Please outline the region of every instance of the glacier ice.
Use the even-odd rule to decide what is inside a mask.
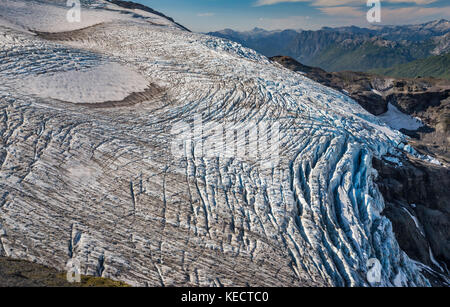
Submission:
[[[271,286],[334,285],[334,286],[370,286],[366,278],[368,259],[377,258],[382,264],[382,279],[378,286],[429,285],[420,268],[398,247],[390,221],[382,215],[384,201],[373,180],[378,176],[372,166],[372,157],[381,157],[404,142],[404,136],[368,113],[349,97],[272,63],[260,54],[228,41],[182,30],[167,20],[146,14],[147,20],[107,9],[105,1],[93,1],[103,5],[88,10],[90,20],[82,29],[49,24],[49,18],[25,19],[32,7],[7,6],[21,1],[0,2],[3,10],[18,12],[15,22],[19,27],[8,27],[8,21],[0,23],[0,222],[7,235],[0,237],[0,255],[29,259],[64,269],[74,258],[81,263],[83,274],[101,275],[137,285]],[[266,170],[259,165],[258,157],[204,157],[195,148],[200,142],[214,141],[216,134],[205,134],[192,140],[194,149],[177,158],[171,152],[171,141],[182,133],[179,123],[192,123],[198,115],[205,122],[225,123],[238,130],[250,122],[276,121],[280,128],[279,164]],[[63,89],[48,87],[50,95],[26,91],[26,81],[33,77],[48,78],[55,74],[71,74],[74,70],[102,74],[101,65],[120,65],[140,74],[139,78],[163,90],[158,95],[151,95],[129,105],[97,107],[95,105],[78,105],[63,95],[52,95]],[[63,33],[48,39],[21,29],[56,32],[78,30],[75,36]],[[34,1],[36,6],[45,5],[46,14],[59,16],[61,8]],[[102,83],[92,90],[100,92],[110,89]]]

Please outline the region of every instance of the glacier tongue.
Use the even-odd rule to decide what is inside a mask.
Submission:
[[[381,264],[381,281],[371,285],[430,285],[416,266],[397,245],[389,219],[382,216],[384,201],[374,182],[376,173],[371,164],[373,156],[380,157],[404,141],[403,136],[363,110],[357,103],[342,94],[271,63],[264,57],[235,43],[181,30],[174,26],[154,25],[130,18],[110,18],[104,23],[70,32],[64,26],[58,35],[41,37],[0,25],[0,166],[0,224],[5,234],[1,238],[0,252],[8,256],[33,260],[64,269],[67,263],[79,262],[83,273],[118,279],[136,285],[302,286],[309,285],[367,286],[368,260],[376,257]],[[139,92],[120,105],[78,105],[55,96],[25,91],[16,85],[35,77],[48,78],[55,74],[69,79],[74,70],[102,74],[101,65],[121,65],[139,73],[140,78],[162,90],[139,99]],[[252,153],[253,148],[247,148],[247,155],[209,157],[198,149],[202,143],[217,143],[218,134],[207,131],[194,137],[188,150],[178,157],[171,149],[174,138],[183,140],[184,132],[179,127],[191,127],[198,118],[206,128],[211,123],[225,123],[228,129],[239,131],[253,123],[276,122],[280,130],[280,150],[270,153],[279,158],[271,168],[261,167],[261,157]],[[98,92],[107,91],[109,86],[96,82]],[[32,62],[26,57],[11,58],[12,54],[30,55]],[[101,8],[90,13],[106,14]],[[247,144],[238,140],[238,148]]]

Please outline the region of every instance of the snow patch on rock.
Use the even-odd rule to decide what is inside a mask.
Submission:
[[[381,119],[392,128],[398,130],[402,129],[411,130],[416,130],[424,126],[424,125],[420,120],[402,112],[395,106],[389,103],[387,112],[383,114],[378,116]]]

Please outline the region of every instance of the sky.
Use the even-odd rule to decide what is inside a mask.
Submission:
[[[333,26],[355,25],[365,27],[372,25],[367,21],[366,14],[371,9],[367,5],[367,0],[133,0],[137,2],[142,3],[171,17],[181,24],[196,32],[206,32],[220,30],[227,28],[242,31],[250,30],[257,27],[269,30],[288,29],[299,29],[312,30],[319,29],[325,26]],[[378,0],[381,4],[381,24],[415,24],[443,18],[450,19],[450,0]]]

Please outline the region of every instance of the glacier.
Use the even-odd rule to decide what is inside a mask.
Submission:
[[[429,282],[421,273],[422,268],[399,248],[389,220],[382,215],[384,200],[374,181],[377,175],[371,159],[404,148],[406,140],[404,136],[367,112],[349,97],[271,62],[265,57],[236,43],[185,30],[163,17],[137,10],[130,11],[104,1],[83,1],[81,23],[67,24],[64,1],[8,1],[0,1],[0,255],[33,261],[61,269],[74,262],[81,263],[82,273],[120,280],[136,286],[430,286]],[[205,123],[226,123],[228,128],[239,130],[253,122],[276,122],[280,128],[279,163],[262,169],[258,155],[231,157],[207,157],[195,149],[202,142],[214,142],[217,134],[207,132],[192,140],[192,149],[178,156],[171,151],[173,141],[183,134],[180,123],[192,124],[197,116]],[[381,281],[372,285],[367,279],[368,261],[375,258],[382,264]]]

